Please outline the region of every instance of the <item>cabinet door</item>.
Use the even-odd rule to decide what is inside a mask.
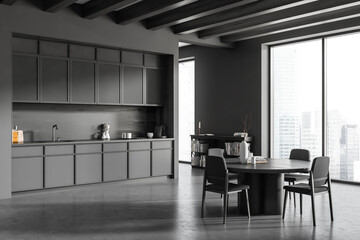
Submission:
[[[143,66],[144,60],[143,61],[144,55],[141,53],[134,52],[122,51],[121,54],[122,57],[121,58],[122,63],[127,64],[142,66]]]
[[[127,179],[127,152],[119,152],[117,153],[105,153],[103,154],[104,166],[104,170],[103,168],[104,174],[104,181],[113,181]]]
[[[153,150],[152,153],[152,176],[158,176],[167,175],[171,175],[172,173],[172,150],[170,149],[167,149],[163,150]]]
[[[164,94],[164,88],[165,88],[164,84],[164,80],[163,73],[161,69],[155,69],[147,68],[146,71],[146,103],[149,104],[155,104],[159,105],[163,104]]]
[[[123,91],[124,101],[125,104],[142,104],[143,102],[143,67],[124,66],[124,87]]]
[[[95,62],[77,61],[72,61],[72,65],[71,74],[72,77],[71,82],[71,99],[73,103],[95,103]]]
[[[99,103],[120,103],[120,66],[116,65],[100,63],[99,66]]]
[[[129,152],[129,178],[131,179],[136,178],[149,177],[150,175],[150,151],[138,151],[134,152]]]
[[[11,181],[12,187],[12,192],[21,191],[41,189],[43,188],[43,157],[30,157],[28,158],[13,158],[12,161],[12,183]]]
[[[97,183],[102,181],[102,163],[101,154],[85,154],[81,155],[76,155],[76,170],[75,172],[76,184]]]
[[[42,70],[41,91],[42,101],[49,102],[64,102],[62,103],[68,102],[68,61],[65,59],[45,58],[41,59],[42,66]]]
[[[13,55],[13,101],[22,101],[26,102],[27,101],[34,102],[38,101],[38,58],[35,56],[31,56]]]
[[[45,158],[45,188],[68,186],[75,184],[74,183],[74,156],[50,156]]]

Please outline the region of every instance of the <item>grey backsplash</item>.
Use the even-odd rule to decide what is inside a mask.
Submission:
[[[132,132],[135,137],[142,137],[146,136],[146,132],[153,131],[156,124],[156,116],[157,112],[156,107],[115,106],[95,105],[45,104],[32,103],[34,104],[13,103],[13,125],[24,131],[24,141],[44,141],[51,140],[51,131],[54,124],[58,124],[58,128],[57,136],[64,140],[81,140],[96,139],[99,125],[105,123],[110,124],[110,135],[112,139],[120,138],[122,132]]]

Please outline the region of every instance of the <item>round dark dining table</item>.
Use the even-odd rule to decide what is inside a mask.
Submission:
[[[284,173],[294,173],[298,172],[303,173],[308,173],[311,169],[311,162],[291,159],[285,159],[265,158],[266,163],[258,163],[254,165],[250,164],[241,164],[239,158],[226,158],[227,167],[229,172],[238,174],[238,183],[245,184],[250,186],[249,195],[250,211],[252,215],[281,215],[282,211]],[[241,213],[246,213],[246,201],[244,195],[239,193],[238,196],[238,206]]]

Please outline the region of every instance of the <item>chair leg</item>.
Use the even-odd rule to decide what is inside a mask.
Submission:
[[[311,194],[312,208],[313,223],[313,226],[316,226],[316,222],[315,207],[314,195],[313,193]]]
[[[286,206],[287,196],[288,192],[289,191],[285,190],[284,199],[283,208],[283,212],[282,219],[284,219]],[[290,193],[289,195],[291,195]]]
[[[300,194],[300,213],[302,216],[302,202],[303,198],[302,200],[302,194]]]
[[[201,214],[201,218],[203,218],[204,209],[204,205],[205,201],[206,193],[205,189],[203,189],[202,198]]]
[[[289,194],[289,200],[291,200],[291,194]],[[289,182],[289,184],[290,186],[292,182]]]
[[[328,191],[329,197],[329,203],[330,207],[331,221],[334,221],[333,213],[332,200],[331,190],[329,188],[329,193]]]
[[[229,194],[224,194],[223,203],[224,204],[223,209],[223,224],[227,223],[226,222],[227,212],[227,206],[228,200],[227,200],[229,196],[227,195]]]
[[[228,213],[229,200],[230,196],[228,194],[227,201],[227,209],[226,210],[228,215]]]
[[[293,195],[294,199],[294,206],[296,209],[296,194],[294,191]],[[295,183],[294,181],[292,185],[295,185]]]
[[[249,202],[248,195],[248,191],[249,190],[245,189],[246,198],[247,204],[247,208],[248,218],[250,218],[250,211]]]

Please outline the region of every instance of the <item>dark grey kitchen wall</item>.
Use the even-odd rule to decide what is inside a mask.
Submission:
[[[51,140],[52,134],[52,126],[57,123],[58,127],[57,136],[64,140],[82,140],[95,139],[99,136],[98,126],[107,122],[110,126],[110,135],[112,139],[121,138],[121,132],[132,132],[134,136],[145,137],[148,131],[153,132],[156,124],[156,107],[107,106],[95,105],[97,106],[77,105],[41,104],[25,104],[16,103],[13,107],[13,124],[18,126],[18,128],[24,131],[24,141],[47,141]]]
[[[41,10],[41,1],[19,0],[11,6],[0,4],[0,69],[0,81],[1,85],[0,90],[0,130],[2,134],[0,136],[0,198],[7,198],[11,197],[11,133],[12,125],[11,121],[12,109],[11,97],[12,91],[12,84],[11,71],[12,67],[11,48],[11,40],[12,34],[21,34],[68,41],[72,41],[84,43],[92,45],[99,45],[132,50],[169,54],[174,56],[173,75],[171,79],[176,89],[177,85],[178,38],[168,29],[153,31],[147,30],[140,24],[130,24],[125,26],[116,24],[107,16],[101,17],[91,20],[81,18],[73,9],[65,9],[55,13],[48,13]],[[174,112],[168,114],[174,117],[168,121],[174,121],[174,130],[175,138],[177,132],[176,111],[177,104],[176,93],[174,89],[174,98],[173,107],[175,108]],[[177,148],[175,148],[175,157],[177,162]],[[175,169],[175,175],[177,175],[177,169]]]
[[[248,74],[248,70],[254,68],[254,61],[259,60],[255,57],[241,58],[242,52],[248,49],[232,49],[214,48],[198,46],[186,46],[179,49],[179,58],[195,57],[195,112],[196,130],[199,120],[202,124],[202,133],[210,133],[222,135],[233,135],[234,132],[238,132],[243,130],[243,122],[246,115],[252,115],[252,125],[248,133],[254,137],[253,147],[252,148],[255,154],[260,154],[260,144],[257,143],[260,138],[260,111],[261,107],[260,96],[255,94],[260,87],[259,83],[252,76]]]

